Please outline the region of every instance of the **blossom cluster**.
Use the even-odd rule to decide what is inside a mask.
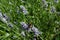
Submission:
[[[27,24],[24,22],[20,22],[20,24],[21,24],[23,29],[27,30],[29,32],[33,31],[31,32],[33,32],[35,37],[39,36],[39,35],[43,33],[37,29],[39,28],[36,28],[33,24],[32,27],[29,27],[28,24]],[[24,36],[26,36],[24,31],[23,31],[20,33]]]

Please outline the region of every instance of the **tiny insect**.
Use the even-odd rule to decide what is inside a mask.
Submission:
[[[30,23],[32,22],[28,23],[28,27],[31,28],[32,28],[32,23]]]

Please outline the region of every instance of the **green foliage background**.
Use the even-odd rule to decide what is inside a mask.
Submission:
[[[33,35],[31,33],[26,33],[27,36],[26,37],[23,37],[23,36],[22,37],[20,33],[21,33],[21,31],[22,29],[21,29],[21,25],[20,24],[21,21],[24,21],[24,22],[29,23],[31,22],[34,25],[39,29],[39,32],[41,30],[43,32],[43,34],[39,36],[40,39],[37,39],[40,40],[41,39],[41,40],[60,40],[60,14],[57,13],[51,13],[49,11],[50,10],[50,5],[52,5],[52,4],[49,5],[48,10],[46,10],[44,8],[42,8],[42,6],[43,5],[42,2],[41,2],[42,0],[24,0],[25,2],[21,2],[21,0],[0,0],[0,11],[4,14],[5,12],[10,19],[10,22],[14,24],[14,27],[13,28],[11,28],[1,21],[0,21],[0,40],[29,40],[31,38],[32,40],[34,39],[32,39],[33,38]],[[54,1],[53,0],[47,0],[48,2],[52,2],[54,7],[55,6],[56,7],[56,10],[58,12],[60,11],[60,0],[58,4],[54,3]],[[24,15],[21,11],[20,9],[20,5],[24,5],[29,13],[27,15]],[[59,24],[55,23],[55,21],[58,21],[59,22]],[[7,36],[7,33],[9,34],[9,36]],[[17,23],[14,23],[15,20]],[[17,10],[20,10],[17,12]],[[54,31],[54,28],[55,28],[55,31]],[[11,2],[11,3],[8,2]],[[28,36],[28,35],[30,35]],[[11,3],[12,3],[12,4]],[[58,31],[57,31],[58,30]]]

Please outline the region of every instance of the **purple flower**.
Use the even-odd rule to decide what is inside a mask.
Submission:
[[[28,12],[26,8],[22,5],[20,5],[20,7],[25,15],[26,14],[28,13]]]
[[[28,25],[24,22],[20,22],[20,23],[24,29],[27,29],[28,27]]]
[[[38,36],[39,34],[43,34],[42,33],[41,31],[40,33],[36,27],[35,28],[33,24],[32,30],[34,33],[34,34]]]
[[[53,13],[57,11],[56,10],[54,6],[52,6],[50,11]]]

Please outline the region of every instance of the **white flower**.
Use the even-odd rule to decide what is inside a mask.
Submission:
[[[10,21],[10,18],[5,14],[3,14],[3,18],[7,19],[6,20],[6,21]]]
[[[21,2],[25,3],[24,2],[26,1],[21,0]]]
[[[29,12],[27,10],[23,10],[23,13],[26,14]]]
[[[18,37],[16,36],[15,34],[12,38],[14,39]]]
[[[35,38],[33,38],[33,40],[38,40]]]
[[[46,0],[42,0],[43,4],[47,3],[46,2]]]
[[[37,37],[40,33],[41,32],[35,32],[35,34]]]
[[[24,31],[22,31],[21,34],[22,36],[26,36]]]
[[[20,22],[20,23],[24,29],[27,29],[28,27],[28,25],[24,22]]]
[[[42,3],[44,4],[42,4],[44,8],[47,8],[48,6],[48,2],[45,1],[47,0],[42,0]]]
[[[44,5],[47,9],[48,5],[46,2]]]
[[[11,23],[7,23],[7,24],[9,27],[13,27],[13,24]]]
[[[6,19],[3,17],[2,13],[0,13],[0,19],[2,22],[7,23]]]
[[[60,1],[58,0],[54,0],[55,3],[58,3]]]
[[[8,20],[8,16],[5,14],[3,14],[3,19],[4,17],[7,21]]]
[[[56,24],[60,24],[60,22],[59,21],[55,21]]]
[[[57,11],[56,10],[54,6],[52,6],[50,11],[53,13]]]
[[[34,28],[34,24],[32,28],[33,32],[38,32],[38,30],[35,26]]]
[[[6,19],[5,18],[1,18],[0,20],[5,23],[7,23]]]
[[[26,14],[28,13],[28,12],[26,8],[22,5],[20,5],[20,7],[25,15]]]
[[[0,13],[0,18],[3,16],[1,12]]]

